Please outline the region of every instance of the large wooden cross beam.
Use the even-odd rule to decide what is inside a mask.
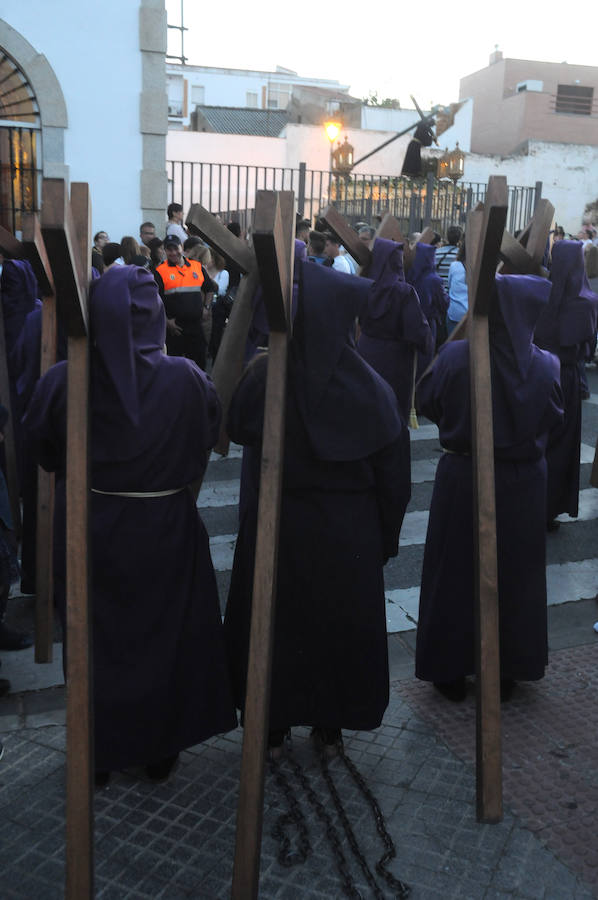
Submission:
[[[541,198],[531,220],[516,240],[506,229],[502,237],[499,255],[500,262],[498,268],[499,274],[544,275],[542,262],[550,229],[554,214],[554,206],[545,198]],[[468,313],[466,313],[448,338],[447,342],[462,339],[466,336]],[[484,205],[478,204],[480,208]]]
[[[66,897],[70,900],[86,900],[93,896],[93,714],[91,676],[91,624],[89,606],[89,491],[88,476],[89,454],[89,430],[88,409],[89,377],[87,291],[89,281],[90,209],[88,185],[80,183],[72,185],[70,202],[65,181],[58,179],[45,179],[43,183],[42,231],[54,277],[59,315],[66,325],[68,340],[67,397],[66,518],[67,688],[66,883]]]
[[[257,196],[253,235],[254,247],[270,330],[262,450],[255,563],[246,694],[244,712],[244,730],[236,844],[232,890],[233,900],[247,900],[258,897],[259,870],[263,809],[264,777],[269,714],[270,679],[276,588],[279,519],[281,502],[286,394],[287,350],[290,331],[294,252],[294,199],[291,192],[260,191]]]
[[[252,299],[258,284],[257,262],[253,250],[243,241],[234,235],[207,210],[199,204],[194,204],[190,208],[186,221],[187,226],[190,232],[198,235],[226,259],[244,273],[238,289],[228,323],[223,335],[212,373],[212,377],[222,406],[222,425],[217,445],[214,449],[222,455],[227,455],[229,447],[229,440],[226,430],[227,414],[233,392],[242,372],[246,343],[252,317]]]
[[[490,178],[484,207],[469,213],[467,224],[467,277],[470,311],[468,329],[471,393],[474,542],[477,649],[477,738],[476,745],[477,815],[479,821],[492,823],[502,820],[502,778],[500,694],[499,622],[493,425],[488,313],[494,293],[495,274],[507,215],[508,195],[506,177],[496,176]]]
[[[37,476],[36,586],[35,625],[35,660],[38,664],[51,662],[53,657],[53,586],[52,567],[54,492],[54,475],[38,467]],[[0,247],[6,256],[28,259],[32,267],[43,303],[42,314],[40,360],[40,375],[44,374],[56,361],[57,333],[55,290],[51,269],[37,214],[28,214],[23,217],[22,240],[18,240],[0,227]]]
[[[372,251],[359,237],[335,206],[330,205],[323,212],[320,217],[349,253],[360,264],[360,274],[367,274],[367,269],[372,259]],[[412,263],[416,251],[411,247],[408,240],[403,237],[400,226],[395,217],[387,212],[376,232],[374,238],[383,238],[403,243],[403,257],[405,269],[409,268]],[[428,225],[421,234],[417,243],[430,243],[434,236],[434,231]]]

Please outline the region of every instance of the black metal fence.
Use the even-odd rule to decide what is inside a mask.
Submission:
[[[186,211],[192,203],[199,203],[225,221],[237,220],[244,229],[252,225],[256,193],[260,190],[293,190],[297,199],[298,212],[313,223],[326,206],[333,203],[351,224],[362,222],[375,225],[377,218],[389,211],[398,219],[405,233],[420,231],[428,224],[444,236],[450,224],[464,224],[469,211],[485,198],[486,184],[438,180],[431,174],[422,180],[399,176],[356,175],[345,178],[334,176],[328,171],[308,170],[303,162],[297,169],[179,161],[167,161],[170,202],[180,202]],[[541,195],[542,183],[537,181],[533,187],[510,186],[507,228],[513,234],[527,224]]]
[[[22,213],[39,211],[41,170],[39,164],[39,131],[25,126],[0,126],[0,225],[17,234],[21,228]]]

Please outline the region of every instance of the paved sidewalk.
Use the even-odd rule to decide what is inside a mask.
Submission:
[[[499,825],[479,825],[475,820],[474,701],[449,705],[427,685],[413,681],[413,632],[390,638],[391,701],[383,726],[374,733],[345,733],[345,747],[379,801],[398,851],[389,869],[412,887],[412,898],[543,898],[549,900],[598,897],[598,865],[596,831],[598,795],[598,759],[596,641],[590,625],[598,616],[594,601],[583,601],[554,611],[551,620],[551,663],[545,681],[521,687],[511,703],[503,707],[505,817]],[[238,730],[182,753],[181,764],[169,783],[156,787],[124,774],[114,775],[108,788],[96,793],[96,896],[103,898],[151,898],[208,900],[229,897],[242,732]],[[0,733],[7,749],[0,765],[0,897],[5,898],[60,898],[64,889],[64,690],[20,694],[0,703]],[[305,864],[286,869],[277,860],[278,844],[270,834],[279,814],[287,809],[280,787],[270,773],[267,780],[260,894],[264,898],[336,898],[344,895],[324,828],[302,792],[300,803],[307,820],[312,851]],[[340,759],[329,767],[372,870],[383,851],[371,813]],[[304,729],[295,729],[292,750],[342,835],[342,830]],[[342,839],[355,884],[364,898],[374,896]],[[282,771],[295,784],[290,762],[283,762]],[[378,877],[382,897],[395,896]]]

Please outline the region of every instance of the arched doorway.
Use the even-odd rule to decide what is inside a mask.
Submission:
[[[20,232],[23,213],[39,210],[41,169],[41,124],[39,108],[34,91],[25,74],[8,54],[0,47],[0,225],[15,233]]]

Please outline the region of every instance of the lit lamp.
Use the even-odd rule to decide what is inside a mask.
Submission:
[[[335,174],[346,176],[350,175],[353,166],[354,150],[353,146],[348,141],[347,135],[345,136],[344,143],[338,146],[332,153],[332,169]]]
[[[455,149],[449,152],[447,147],[441,159],[439,157],[437,168],[437,179],[450,178],[455,183],[464,175],[464,162],[465,156],[464,152],[460,149],[457,141]]]
[[[342,123],[332,120],[324,123],[324,127],[325,133],[330,143],[330,151],[329,170],[332,171],[333,165],[333,149],[334,143],[337,139],[342,129]]]

